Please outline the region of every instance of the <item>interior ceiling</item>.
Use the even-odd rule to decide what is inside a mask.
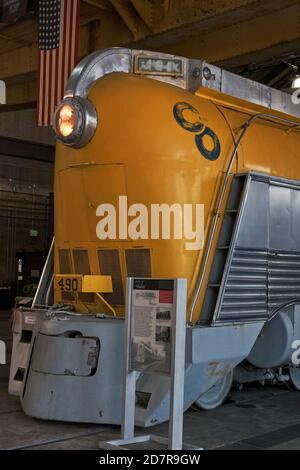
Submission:
[[[79,53],[80,58],[96,50],[107,47],[122,45],[166,52],[204,59],[253,79],[281,89],[288,89],[300,65],[300,0],[100,0],[81,0],[81,5]],[[34,101],[36,96],[37,46],[37,0],[28,0],[28,11],[26,16],[11,24],[0,23],[0,78],[6,82],[8,103],[15,104]]]

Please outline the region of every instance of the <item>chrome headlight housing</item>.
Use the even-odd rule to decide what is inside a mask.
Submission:
[[[98,120],[96,110],[91,102],[87,99],[83,99],[79,97],[67,97],[58,106],[54,114],[52,126],[58,139],[68,146],[76,148],[80,148],[88,144],[92,138],[97,128]]]

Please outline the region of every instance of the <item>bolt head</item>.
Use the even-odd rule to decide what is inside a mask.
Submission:
[[[197,79],[198,78],[200,77],[201,73],[201,71],[199,67],[197,67],[193,69],[192,74],[193,78]]]

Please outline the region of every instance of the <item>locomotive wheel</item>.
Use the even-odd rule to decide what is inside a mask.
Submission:
[[[291,367],[289,370],[290,379],[288,383],[289,388],[290,388],[293,390],[300,391],[300,367]]]
[[[208,391],[203,394],[195,401],[194,405],[199,409],[207,411],[215,409],[222,405],[229,393],[231,389],[233,380],[233,371],[231,370],[227,375],[220,380],[212,387]]]

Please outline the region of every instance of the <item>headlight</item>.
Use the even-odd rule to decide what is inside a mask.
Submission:
[[[89,100],[78,97],[74,98],[65,98],[57,108],[54,115],[53,122],[53,127],[57,137],[60,140],[66,145],[78,148],[85,146],[92,138],[97,127],[98,120],[95,108]]]
[[[65,138],[70,136],[74,131],[76,123],[76,112],[73,106],[72,106],[68,104],[64,104],[59,110],[57,117],[56,127],[60,135]]]

